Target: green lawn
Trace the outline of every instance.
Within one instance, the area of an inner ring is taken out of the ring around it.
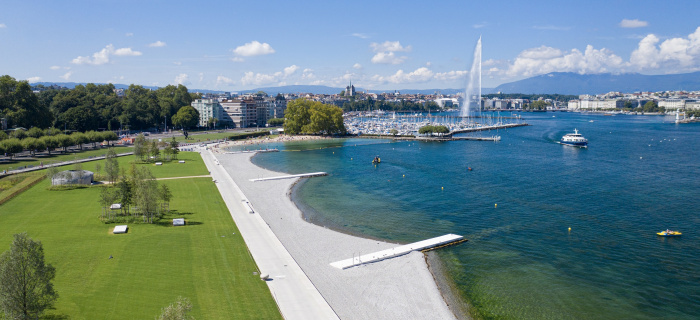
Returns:
[[[189,176],[208,175],[209,173],[205,166],[201,157],[198,152],[179,152],[178,156],[178,160],[166,161],[162,161],[163,165],[157,166],[153,163],[149,164],[140,164],[149,168],[156,178],[177,177]],[[135,158],[132,154],[129,156],[118,157],[119,167],[127,170],[127,173]],[[102,172],[104,175],[104,161],[94,161],[82,163],[82,167],[84,170],[95,171],[95,165],[99,162],[102,168]],[[180,160],[184,160],[186,163],[179,163]]]
[[[4,161],[0,161],[0,171],[14,169],[19,167],[34,166],[38,166],[42,163],[45,165],[59,162],[88,158],[94,156],[101,156],[106,154],[107,150],[105,147],[101,149],[87,149],[81,152],[62,154],[55,152],[53,152],[51,156],[44,156],[26,159],[8,159]],[[133,151],[133,147],[116,147],[115,150],[118,153],[125,153]]]
[[[162,224],[130,224],[128,234],[112,235],[109,230],[115,226],[99,222],[100,207],[98,203],[99,187],[59,191],[48,191],[49,180],[45,180],[0,207],[0,251],[8,250],[14,233],[28,232],[29,236],[43,243],[47,262],[56,267],[55,288],[60,296],[55,306],[48,314],[73,319],[149,319],[159,314],[161,308],[173,302],[180,296],[189,298],[193,305],[192,315],[198,319],[281,319],[279,312],[266,284],[253,274],[257,269],[216,187],[209,177],[159,181],[169,186],[174,196],[170,206],[175,211],[164,219]],[[186,164],[173,163],[151,168],[156,176],[195,175],[206,171],[201,160],[188,159],[199,154],[187,152]],[[182,227],[173,227],[167,222],[174,217],[185,217],[189,225]],[[122,157],[119,161],[127,161],[129,157]]]
[[[195,132],[190,132],[189,139],[185,140],[184,136],[180,133],[177,135],[175,135],[177,141],[184,143],[191,143],[204,142],[212,140],[227,139],[232,136],[239,135],[243,134],[248,132],[238,131],[228,131],[220,133],[209,131],[212,133],[205,133],[199,134]],[[261,128],[260,131],[268,131],[274,128]],[[251,132],[256,131],[255,128],[249,128],[245,131],[249,131]],[[166,137],[168,138],[163,138],[164,141],[170,141],[171,137]]]

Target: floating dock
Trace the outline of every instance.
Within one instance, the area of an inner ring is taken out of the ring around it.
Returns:
[[[273,180],[287,179],[298,178],[317,177],[318,176],[325,176],[328,174],[325,172],[316,172],[314,173],[308,173],[291,175],[279,176],[263,178],[251,179],[248,180],[254,182]]]
[[[413,251],[423,251],[439,247],[441,247],[466,241],[462,236],[454,234],[447,234],[442,236],[429,239],[376,252],[359,256],[352,257],[352,258],[331,263],[331,266],[341,269],[345,269],[367,263],[375,262],[407,254]]]

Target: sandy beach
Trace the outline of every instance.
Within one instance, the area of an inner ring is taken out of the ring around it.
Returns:
[[[329,263],[350,258],[354,255],[374,252],[394,247],[398,244],[362,238],[338,232],[303,221],[301,212],[290,198],[291,189],[298,179],[291,179],[251,182],[250,179],[284,175],[284,173],[269,171],[256,166],[250,160],[253,154],[230,154],[216,153],[215,156],[273,232],[340,319],[456,319],[440,293],[422,252],[415,252],[399,257],[343,270],[332,267]]]
[[[259,145],[263,148],[265,144],[269,143],[278,142],[284,142],[305,141],[314,140],[329,139],[333,138],[323,136],[301,135],[290,136],[286,135],[279,135],[273,138],[267,137],[262,137],[239,140],[228,141],[221,143],[213,145],[213,150],[216,154],[224,151],[222,150],[228,147],[239,146],[250,146],[254,148],[251,149],[258,149],[254,147]]]

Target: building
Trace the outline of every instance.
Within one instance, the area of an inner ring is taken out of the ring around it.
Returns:
[[[356,93],[354,85],[353,86],[350,82],[350,85],[346,87],[345,96],[355,96]]]
[[[197,99],[192,102],[191,106],[195,108],[199,113],[199,126],[204,127],[208,126],[208,122],[210,118],[216,119],[218,123],[223,117],[223,109],[221,105],[218,100],[214,99]]]

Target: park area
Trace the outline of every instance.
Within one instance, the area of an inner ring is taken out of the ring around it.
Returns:
[[[130,223],[127,234],[113,234],[109,231],[116,225],[102,223],[99,218],[101,207],[99,203],[100,186],[54,191],[47,190],[51,182],[45,179],[0,206],[0,252],[9,249],[13,234],[27,232],[31,238],[43,242],[46,262],[57,268],[53,286],[60,296],[52,309],[48,310],[44,316],[52,319],[146,319],[158,316],[162,308],[182,297],[189,298],[193,307],[190,313],[195,319],[282,319],[279,311],[265,282],[260,280],[256,266],[211,177],[185,177],[207,175],[208,171],[198,153],[182,151],[177,157],[185,163],[177,161],[165,162],[161,165],[146,164],[156,178],[184,178],[159,180],[171,189],[170,211],[156,223]],[[134,156],[118,157],[120,168],[128,169]],[[104,167],[104,160],[83,163],[83,169],[92,170],[98,162]],[[173,227],[171,221],[175,218],[185,218],[186,226]]]

